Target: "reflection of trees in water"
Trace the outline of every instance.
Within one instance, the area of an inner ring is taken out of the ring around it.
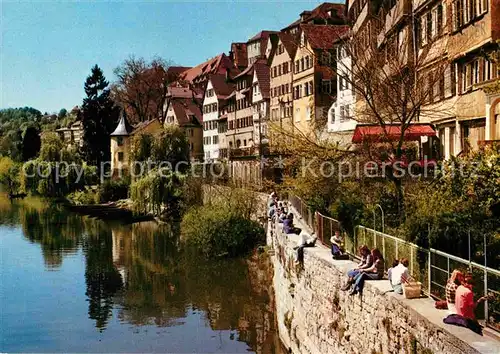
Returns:
[[[105,329],[111,316],[114,303],[121,305],[118,315],[121,320],[137,325],[152,324],[163,327],[171,326],[183,321],[191,309],[202,311],[205,315],[207,323],[214,330],[237,330],[236,340],[245,342],[255,351],[262,353],[274,353],[278,344],[274,321],[274,306],[272,302],[272,277],[267,266],[255,258],[248,260],[204,260],[189,252],[181,250],[179,246],[178,229],[151,223],[143,223],[124,226],[112,225],[77,215],[38,199],[11,202],[2,199],[0,194],[0,224],[21,224],[24,235],[29,241],[40,245],[46,266],[59,267],[66,255],[73,254],[83,246],[85,266],[86,294],[88,298],[88,315],[100,330]]]
[[[154,225],[140,224],[132,227],[129,235],[114,233],[115,237],[123,237],[133,241],[125,244],[130,248],[125,247],[121,252],[119,264],[127,269],[126,289],[119,301],[122,306],[119,315],[121,319],[136,325],[153,324],[160,326],[171,326],[186,317],[188,309],[201,310],[205,313],[207,322],[213,330],[238,330],[237,340],[246,342],[254,351],[271,353],[279,342],[275,336],[274,317],[274,307],[272,303],[272,278],[268,266],[255,257],[250,260],[206,260],[198,258],[194,254],[180,250],[177,244],[178,238],[174,231]]]
[[[70,215],[60,207],[50,204],[43,207],[32,207],[29,205],[23,205],[18,210],[19,219],[21,223],[24,236],[32,242],[40,244],[46,266],[53,268],[60,267],[64,256],[68,254],[74,254],[77,250],[79,246],[82,232],[82,225],[81,218],[74,215]]]
[[[113,265],[111,232],[105,223],[70,213],[60,206],[37,198],[27,198],[21,201],[15,201],[6,205],[4,198],[0,194],[0,224],[6,224],[10,222],[14,225],[20,223],[25,238],[32,242],[40,245],[45,264],[50,268],[56,268],[60,267],[65,256],[76,253],[80,246],[84,246],[86,261],[85,279],[87,286],[86,294],[89,302],[89,317],[96,321],[96,328],[104,329],[111,314],[114,294],[122,287],[121,276]]]
[[[96,321],[95,326],[101,330],[104,330],[112,313],[113,303],[113,297],[122,286],[122,280],[120,275],[113,263],[112,254],[112,244],[111,231],[104,227],[87,233],[84,243],[84,247],[86,262],[85,278],[87,287],[86,294],[88,298],[89,306],[88,312],[89,318]]]

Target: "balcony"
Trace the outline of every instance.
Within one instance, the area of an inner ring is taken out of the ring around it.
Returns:
[[[229,148],[229,158],[238,157],[253,156],[257,154],[258,151],[259,150],[254,147],[248,147],[244,148]]]

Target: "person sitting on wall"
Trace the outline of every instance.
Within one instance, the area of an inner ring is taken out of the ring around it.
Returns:
[[[276,204],[277,202],[277,196],[276,192],[273,191],[269,196],[268,199],[268,208],[272,207],[271,206],[271,204]]]
[[[403,294],[402,284],[407,282],[409,278],[408,269],[409,262],[407,258],[402,258],[399,264],[392,269],[390,279],[391,285],[395,293],[399,294]]]
[[[284,220],[286,220],[287,216],[286,212],[282,210],[281,215],[280,214],[279,218],[278,222],[283,224]]]
[[[464,279],[463,283],[457,287],[455,297],[455,301],[456,311],[458,315],[462,316],[471,320],[476,321],[475,312],[477,305],[484,301],[488,299],[488,297],[484,296],[480,298],[475,302],[474,301],[473,287],[474,283],[473,279],[472,274],[467,274]]]
[[[478,304],[488,299],[485,295],[474,302],[474,295],[472,290],[473,286],[473,278],[471,274],[467,274],[462,284],[457,287],[455,297],[456,314],[451,314],[442,320],[445,323],[468,328],[473,331],[481,335],[482,335],[482,327],[478,322],[475,316],[475,310]]]
[[[301,231],[299,235],[300,238],[298,243],[296,247],[293,248],[297,250],[296,257],[296,262],[302,263],[303,261],[303,248],[308,247],[314,247],[317,239],[317,237],[314,232],[312,235],[307,234],[305,231]]]
[[[365,245],[364,245],[359,248],[359,253],[361,256],[361,260],[357,267],[347,272],[348,279],[345,285],[341,289],[345,291],[349,289],[354,282],[354,278],[359,274],[361,269],[366,269],[372,266],[373,262],[373,259],[370,252],[369,248]]]
[[[276,212],[276,206],[274,202],[271,202],[268,209],[268,218],[271,219],[272,219],[274,215]]]
[[[457,312],[455,305],[455,301],[456,291],[459,286],[464,282],[464,277],[463,273],[459,270],[455,269],[452,273],[449,279],[445,288],[445,294],[447,306],[449,314],[456,314]]]
[[[341,236],[339,231],[335,231],[335,235],[330,238],[331,246],[331,251],[333,258],[337,260],[342,259],[349,259],[348,255],[344,253],[343,242],[343,240]]]
[[[301,230],[301,229],[294,226],[293,221],[293,214],[291,213],[289,213],[287,217],[283,222],[283,230],[285,233],[286,234],[300,234]]]
[[[392,265],[388,270],[387,272],[388,276],[388,280],[391,281],[392,275],[392,270],[399,264],[399,260],[395,259],[392,264]]]
[[[382,254],[377,248],[373,248],[371,252],[373,263],[371,267],[365,269],[361,269],[359,273],[354,280],[354,283],[350,292],[349,295],[354,295],[358,293],[362,293],[364,286],[365,280],[379,280],[383,278],[384,274],[384,260]]]

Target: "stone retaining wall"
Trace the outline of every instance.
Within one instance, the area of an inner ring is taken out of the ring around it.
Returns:
[[[294,354],[361,353],[366,354],[389,353],[399,354],[404,353],[443,353],[447,354],[470,353],[500,353],[499,342],[478,335],[467,329],[443,324],[442,320],[447,311],[433,309],[433,300],[426,298],[408,300],[392,292],[386,292],[392,289],[387,280],[365,282],[363,295],[350,296],[339,289],[345,281],[345,273],[356,265],[352,261],[333,261],[329,249],[321,245],[305,249],[303,267],[296,265],[293,247],[297,244],[298,236],[286,236],[281,233],[281,224],[268,226],[268,243],[273,248],[274,282],[279,332],[284,345]]]

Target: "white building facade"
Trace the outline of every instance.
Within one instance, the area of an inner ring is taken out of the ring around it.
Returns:
[[[204,157],[205,163],[219,159],[219,146],[218,142],[219,136],[218,130],[219,108],[219,101],[214,89],[212,82],[212,80],[208,80],[203,102],[203,145]]]
[[[351,144],[352,135],[356,127],[355,112],[354,113],[355,103],[354,91],[349,76],[351,72],[351,58],[344,47],[339,46],[336,51],[337,61],[337,96],[335,101],[330,108],[328,112],[328,122],[327,129],[331,139],[337,142],[344,147]]]

